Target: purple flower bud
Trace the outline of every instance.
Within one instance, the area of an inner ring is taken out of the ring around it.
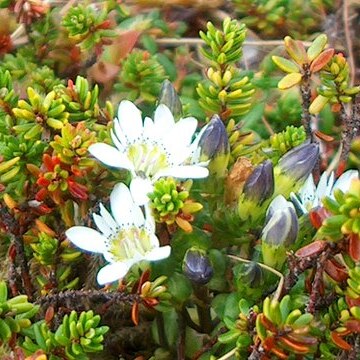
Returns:
[[[201,149],[200,159],[206,159],[204,160],[212,159],[216,156],[226,154],[230,152],[230,147],[227,132],[222,120],[218,115],[214,115],[206,127],[204,132],[203,132],[199,141],[199,146]]]
[[[162,84],[162,87],[159,96],[158,100],[158,104],[163,104],[167,106],[169,108],[175,119],[177,119],[181,118],[182,114],[182,105],[179,97],[175,89],[170,81],[166,79]]]
[[[205,251],[195,248],[190,248],[186,253],[183,262],[183,272],[187,277],[189,279],[193,282],[200,285],[204,285],[208,283],[211,279],[213,275],[213,268],[211,263]]]
[[[285,154],[281,157],[278,163],[282,173],[284,173],[291,178],[296,181],[300,181],[304,180],[309,176],[312,171],[318,160],[319,154],[319,148],[318,144],[312,143],[305,143],[294,148]]]
[[[274,181],[273,166],[271,160],[267,160],[255,168],[251,174],[247,179],[245,183],[243,191],[247,199],[252,200],[260,204],[267,199],[273,195],[274,189]]]

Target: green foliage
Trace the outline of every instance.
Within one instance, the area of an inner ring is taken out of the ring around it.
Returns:
[[[1,281],[0,284],[0,338],[2,342],[8,342],[13,335],[19,333],[24,329],[28,328],[31,324],[31,319],[37,313],[39,309],[39,305],[34,305],[28,301],[27,295],[20,295],[13,297],[9,299],[7,285],[5,281]]]
[[[360,203],[360,182],[354,180],[351,185],[349,191],[345,193],[338,189],[334,190],[334,199],[329,197],[328,197],[323,200],[324,206],[331,214],[331,216],[325,219],[317,234],[317,238],[325,238],[333,240],[339,240],[345,235],[352,235],[359,236],[360,232],[360,218],[358,210]]]
[[[13,127],[13,130],[18,134],[23,134],[25,140],[34,139],[43,139],[49,137],[49,131],[59,131],[68,121],[69,113],[65,111],[66,107],[62,102],[62,99],[57,97],[55,91],[50,92],[44,96],[37,92],[32,87],[27,88],[28,101],[23,100],[19,100],[16,108],[12,109],[16,119],[16,123]]]
[[[88,50],[101,42],[105,38],[115,36],[115,32],[109,28],[110,24],[108,19],[108,10],[104,7],[101,11],[97,11],[95,7],[91,6],[85,6],[80,5],[75,7],[71,7],[63,19],[62,24],[68,33],[69,34],[69,38],[76,42],[83,50]]]
[[[147,51],[141,51],[137,50],[130,53],[122,62],[122,68],[119,77],[120,82],[116,86],[117,91],[123,94],[126,93],[127,98],[130,100],[134,100],[138,98],[142,98],[146,101],[155,101],[160,92],[161,85],[167,76],[163,66],[154,55],[150,55]]]
[[[285,130],[279,133],[272,135],[269,140],[270,142],[271,148],[281,156],[282,155],[291,149],[301,144],[306,140],[306,136],[304,128],[302,126],[298,128],[293,126],[287,126]]]
[[[99,315],[94,315],[94,311],[90,310],[78,315],[76,311],[72,311],[69,315],[65,315],[60,325],[54,333],[49,328],[45,321],[36,322],[26,333],[25,341],[21,345],[29,355],[39,350],[43,350],[48,355],[50,355],[49,359],[58,360],[62,358],[57,355],[57,349],[63,348],[66,358],[70,360],[80,359],[85,360],[89,359],[89,353],[99,352],[103,350],[103,344],[104,336],[108,331],[109,327],[99,325],[101,319]]]
[[[225,121],[233,118],[238,120],[240,116],[245,114],[250,110],[252,96],[255,92],[249,78],[242,73],[234,64],[239,61],[242,55],[242,44],[245,39],[246,31],[244,24],[240,25],[237,21],[228,18],[223,21],[223,26],[221,30],[217,30],[210,21],[207,25],[207,33],[200,32],[201,37],[207,46],[202,48],[202,52],[205,57],[211,61],[211,66],[207,71],[207,79],[197,85],[197,92],[200,98],[199,103],[204,110],[209,114],[218,114]]]
[[[351,102],[356,95],[360,92],[360,86],[350,86],[350,71],[349,66],[345,58],[342,54],[336,54],[325,67],[321,70],[320,75],[321,84],[317,89],[318,95],[314,100],[310,108],[310,112],[316,114],[320,112],[327,103],[334,104],[347,103]]]

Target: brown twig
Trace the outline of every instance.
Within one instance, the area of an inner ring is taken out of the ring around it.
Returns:
[[[311,142],[314,142],[314,139],[311,127],[311,115],[309,111],[309,109],[311,102],[311,91],[310,80],[311,74],[309,66],[305,63],[303,71],[304,69],[303,79],[300,88],[302,99],[302,122],[306,132],[307,137],[309,138]]]
[[[354,83],[355,73],[355,64],[353,52],[353,48],[349,25],[350,27],[349,10],[349,0],[343,0],[343,13],[342,11],[343,17],[343,23],[345,38],[347,51],[348,53],[348,60],[350,68],[350,84],[352,87]]]

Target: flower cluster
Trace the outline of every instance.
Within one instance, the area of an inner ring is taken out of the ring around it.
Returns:
[[[155,111],[154,121],[147,117],[143,122],[140,111],[131,101],[122,101],[119,106],[118,116],[114,121],[111,136],[114,146],[104,143],[97,143],[90,146],[89,151],[93,156],[108,166],[128,170],[132,177],[129,188],[124,183],[118,183],[111,192],[110,199],[111,215],[101,203],[100,208],[100,215],[93,213],[93,219],[100,232],[84,226],[74,226],[65,233],[72,243],[86,251],[101,253],[109,264],[100,270],[97,277],[99,284],[109,283],[124,277],[132,265],[143,260],[153,261],[168,257],[170,253],[170,246],[161,246],[155,234],[155,219],[150,209],[150,199],[155,200],[148,196],[154,189],[158,180],[167,176],[183,179],[190,178],[204,178],[209,174],[205,163],[194,163],[190,160],[196,151],[200,140],[200,135],[192,142],[193,135],[197,127],[197,120],[191,117],[183,118],[176,123],[172,114],[166,105],[160,104]],[[60,171],[56,176],[64,178],[60,185],[60,189],[68,187],[69,179]],[[49,185],[46,173],[42,178],[47,185],[54,187],[54,178]],[[172,215],[176,216],[184,205],[180,197],[179,209]],[[175,188],[171,196],[178,195]]]

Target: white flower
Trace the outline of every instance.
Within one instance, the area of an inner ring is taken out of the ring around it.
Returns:
[[[127,169],[131,172],[133,178],[129,188],[136,203],[142,205],[148,202],[147,194],[152,191],[154,182],[161,177],[170,176],[177,178],[203,178],[208,176],[208,170],[201,164],[189,164],[189,160],[198,147],[199,136],[192,142],[193,136],[197,126],[197,120],[192,117],[184,118],[176,122],[169,109],[163,103],[157,107],[153,120],[147,117],[142,122],[141,111],[131,101],[122,101],[119,106],[118,117],[114,119],[114,125],[111,135],[115,147],[102,143],[97,143],[90,146],[88,152],[108,166]]]
[[[132,265],[143,260],[153,261],[162,259],[168,257],[170,253],[170,246],[159,247],[159,241],[155,234],[155,224],[148,208],[145,218],[139,206],[135,204],[129,190],[124,184],[120,183],[115,186],[110,196],[111,215],[101,203],[100,206],[100,215],[94,213],[93,218],[99,231],[83,226],[76,226],[72,227],[66,231],[66,235],[71,242],[80,248],[87,251],[103,254],[104,258],[110,263],[101,269],[96,277],[99,284],[104,284],[113,282],[124,277]]]
[[[291,193],[290,197],[293,202],[298,210],[304,214],[308,212],[312,209],[322,205],[322,199],[327,196],[333,198],[334,190],[339,189],[344,192],[348,191],[352,180],[358,178],[359,174],[357,170],[348,170],[341,175],[334,183],[334,174],[332,171],[329,177],[325,171],[321,176],[317,188],[315,185],[314,180],[312,175],[309,176],[300,190],[299,189],[298,195]]]

